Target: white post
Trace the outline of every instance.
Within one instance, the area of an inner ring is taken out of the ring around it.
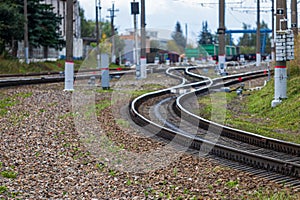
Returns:
[[[225,55],[219,55],[218,58],[218,64],[219,72],[221,75],[225,73],[226,68],[225,63],[226,59]]]
[[[261,66],[261,55],[258,51],[258,53],[256,53],[256,66],[259,67]]]
[[[140,63],[140,68],[141,78],[143,79],[147,78],[147,74],[146,63],[146,58],[142,57],[141,56]]]
[[[74,89],[73,84],[74,86],[74,62],[72,61],[66,61],[65,64],[65,89],[63,90],[68,91],[73,91]]]

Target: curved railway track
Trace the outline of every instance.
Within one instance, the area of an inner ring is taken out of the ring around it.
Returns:
[[[265,137],[255,134],[221,125],[207,120],[193,114],[193,107],[188,107],[191,105],[190,99],[206,94],[210,91],[219,89],[224,86],[230,86],[241,82],[241,77],[243,81],[266,76],[265,70],[234,75],[216,79],[210,80],[205,77],[189,72],[191,68],[187,68],[183,73],[182,68],[177,68],[179,71],[173,77],[179,78],[178,74],[183,75],[182,84],[174,87],[146,94],[134,99],[129,106],[129,113],[134,122],[143,127],[151,131],[155,131],[156,135],[165,139],[186,147],[195,152],[204,154],[208,154],[215,157],[222,158],[243,164],[260,170],[257,174],[267,174],[267,177],[274,173],[269,179],[275,179],[279,182],[284,182],[294,187],[299,187],[300,183],[300,145],[270,138]],[[170,68],[167,73],[176,70],[176,68]],[[187,80],[186,75],[193,77]]]

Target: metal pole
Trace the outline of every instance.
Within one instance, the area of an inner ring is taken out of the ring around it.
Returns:
[[[101,4],[101,0],[99,0],[99,8],[98,6],[99,10],[99,15],[98,13],[99,20],[98,20],[100,24],[99,29],[99,36],[100,40],[99,38],[99,44],[102,39],[102,28],[101,13],[101,8],[102,10]],[[101,66],[101,49],[99,46],[99,69]]]
[[[145,25],[146,27],[145,18],[145,0],[141,0],[141,58],[146,58],[146,40]]]
[[[66,60],[69,61],[73,61],[73,0],[67,0],[67,24],[66,29],[67,27],[66,34]]]
[[[134,64],[137,65],[138,65],[138,55],[137,51],[138,49],[137,34],[137,18],[136,14],[133,15],[134,19],[134,34],[133,32],[134,36],[134,52],[133,50]],[[132,1],[135,2],[135,1],[136,0]]]
[[[137,16],[135,15],[139,14],[139,3],[134,0],[133,1],[132,3],[131,1],[131,14],[133,15],[134,27],[133,36],[134,40],[133,47],[133,64],[138,65],[138,52],[137,48],[138,50],[137,33]]]
[[[275,68],[274,79],[275,85],[274,83],[275,89],[274,100],[272,101],[271,106],[274,107],[281,103],[281,99],[287,98],[286,91],[287,93],[287,80],[286,59],[286,41],[285,43],[287,24],[287,15],[286,0],[277,0],[276,3],[276,59]]]
[[[219,70],[220,74],[226,73],[225,72],[225,58],[226,60],[225,51],[225,0],[219,0],[219,27],[218,32],[219,36],[219,40],[218,65]]]
[[[186,45],[185,43],[187,49],[188,39],[188,24],[186,22],[185,26],[186,38]]]
[[[74,75],[74,71],[73,52],[73,5],[74,1],[72,0],[67,0],[67,17],[66,36],[66,54],[65,73],[65,90],[73,90]]]
[[[146,53],[146,34],[145,25],[146,27],[145,18],[145,0],[141,0],[141,47],[140,64],[140,78],[143,79],[147,77],[146,62],[147,64]]]
[[[99,42],[99,29],[98,14],[98,4],[97,6],[98,0],[95,0],[96,18],[96,41],[97,45],[96,50],[97,56],[96,54],[97,65],[97,69],[100,69],[101,65],[100,67],[100,57]]]
[[[260,36],[260,0],[257,0],[257,23],[256,40],[256,66],[259,67],[260,67],[261,63],[261,53],[260,55],[261,50],[259,49],[261,49]]]
[[[295,37],[296,38],[298,34],[298,21],[297,17],[298,13],[297,8],[297,0],[291,0],[291,28],[293,31],[293,33]]]
[[[114,10],[115,12],[114,7],[114,2],[112,5],[111,23],[111,27],[112,39],[112,63],[115,63],[115,36],[114,21]]]
[[[28,23],[27,8],[27,0],[24,0],[24,16],[25,20],[24,27],[24,53],[25,63],[28,64],[29,64],[29,58],[28,60],[29,55],[28,57],[29,52],[28,47],[29,47],[28,34]]]
[[[107,10],[110,12],[111,25],[111,29],[112,39],[111,37],[112,43],[112,53],[111,62],[114,63],[115,63],[115,35],[114,22],[115,12],[119,11],[117,8],[115,11],[114,4],[113,2],[112,7],[112,8]]]
[[[274,42],[275,38],[275,30],[274,15],[275,17],[274,8],[274,0],[272,0],[272,7],[271,11],[272,17],[271,15],[272,25],[272,33],[271,48],[271,60],[274,61],[275,61],[275,40]]]

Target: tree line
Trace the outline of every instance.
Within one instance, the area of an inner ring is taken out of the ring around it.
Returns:
[[[79,13],[81,20],[81,36],[84,38],[97,38],[96,31],[96,22],[93,20],[87,20],[85,17],[83,8],[79,8]],[[104,21],[105,20],[100,20],[99,25],[99,27],[101,27],[100,39],[99,43],[100,42],[105,42],[110,43],[109,39],[113,37],[112,36],[111,24],[108,20]],[[119,35],[118,30],[116,27],[114,31],[115,48],[115,52],[122,52],[125,46],[125,42],[124,41],[120,39]],[[91,46],[96,47],[96,43],[91,43]]]
[[[226,34],[225,39],[225,45],[232,45],[239,46],[239,51],[241,54],[256,53],[256,33],[245,33],[240,37],[239,37],[237,42],[234,42],[230,36],[231,35]],[[183,33],[181,26],[178,21],[175,26],[175,29],[171,36],[173,39],[168,42],[167,47],[169,50],[174,51],[180,53],[184,53],[185,48],[192,48],[192,45],[188,45],[186,38]],[[202,22],[202,29],[199,33],[197,42],[199,46],[200,45],[218,44],[218,35],[213,33],[209,30],[207,21]],[[265,52],[271,52],[271,36],[267,35],[266,40],[266,45]],[[243,23],[243,30],[250,30],[252,26]],[[263,20],[261,24],[261,29],[268,29],[268,26]],[[152,41],[152,46],[155,46],[155,49],[159,45]],[[260,39],[263,40],[263,34]]]
[[[28,12],[27,16],[28,20],[28,29],[29,51],[29,55],[32,56],[33,48],[44,47],[44,57],[47,57],[49,48],[61,49],[66,44],[59,31],[62,18],[53,12],[54,8],[52,5],[40,3],[40,0],[27,0],[27,8]],[[7,53],[15,57],[17,56],[18,45],[18,41],[22,41],[24,37],[24,25],[25,21],[24,12],[24,0],[1,0],[0,5],[0,54]]]

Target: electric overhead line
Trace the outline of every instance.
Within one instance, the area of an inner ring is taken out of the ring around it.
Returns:
[[[201,2],[195,1],[191,2],[187,0],[180,0],[182,1],[176,0],[172,0],[175,2],[188,2],[194,4],[198,4],[202,6],[209,5],[217,5],[220,3],[218,2],[209,2],[199,1]],[[226,2],[226,4],[243,4],[245,0],[239,0],[241,1]]]

